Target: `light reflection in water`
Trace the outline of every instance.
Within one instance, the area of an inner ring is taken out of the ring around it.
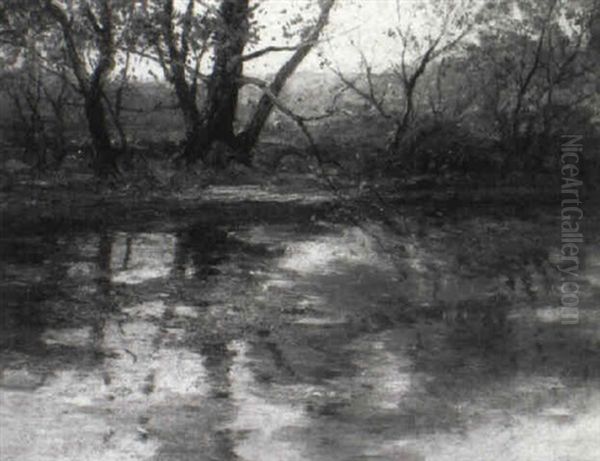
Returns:
[[[577,414],[547,411],[539,415],[529,416],[515,416],[510,425],[503,425],[493,422],[473,428],[464,436],[445,434],[434,434],[418,442],[428,461],[478,461],[483,459],[489,461],[571,460],[590,461],[597,459],[597,455],[600,451],[600,396],[596,392],[590,405],[583,411]]]
[[[396,409],[409,390],[414,378],[412,371],[412,363],[408,356],[395,354],[387,349],[388,335],[382,335],[382,338],[366,338],[362,340],[358,340],[350,346],[357,349],[357,361],[356,365],[362,369],[355,379],[363,387],[368,386],[372,391],[369,396],[369,402],[372,407],[391,410]]]
[[[586,410],[578,413],[568,401],[545,405],[538,414],[516,415],[509,425],[505,419],[467,426],[464,437],[441,430],[419,436],[418,444],[424,457],[405,458],[388,453],[402,453],[409,439],[371,433],[373,421],[385,432],[400,421],[400,404],[411,397],[423,406],[439,397],[428,393],[425,384],[446,378],[454,372],[446,358],[457,356],[467,360],[472,351],[460,349],[465,343],[445,341],[449,326],[433,320],[439,338],[429,337],[421,354],[421,370],[417,369],[411,348],[418,347],[408,339],[408,326],[391,325],[387,331],[351,338],[343,345],[328,342],[327,333],[319,337],[324,354],[290,354],[296,362],[313,359],[320,366],[300,367],[307,374],[328,366],[327,352],[347,351],[356,370],[321,380],[314,398],[325,410],[340,402],[340,414],[308,411],[302,402],[310,387],[300,383],[290,387],[274,383],[267,386],[257,380],[258,353],[246,339],[228,343],[233,355],[230,366],[212,365],[226,375],[232,392],[213,392],[236,407],[233,422],[223,424],[236,433],[236,453],[243,459],[336,459],[310,457],[321,434],[310,434],[307,428],[315,424],[331,439],[350,426],[358,437],[338,438],[340,449],[353,450],[357,460],[365,448],[376,459],[489,460],[572,459],[591,461],[590,453],[598,452],[600,403],[593,392],[586,401]],[[8,392],[1,402],[2,416],[21,414],[24,407],[29,412],[12,424],[8,438],[21,443],[22,459],[144,459],[156,453],[156,441],[141,441],[136,431],[137,418],[150,407],[212,401],[211,386],[210,358],[185,347],[170,347],[166,338],[171,330],[163,323],[170,318],[201,323],[204,313],[188,300],[170,307],[164,301],[151,301],[123,307],[95,329],[86,326],[78,328],[46,328],[41,337],[45,345],[87,348],[93,341],[103,354],[99,370],[59,370],[38,389],[31,393]],[[250,310],[261,295],[273,306],[290,305],[297,284],[302,283],[304,301],[297,301],[299,315],[280,318],[284,329],[295,324],[301,350],[303,335],[325,325],[331,333],[354,326],[342,316],[311,316],[310,311],[327,304],[331,312],[347,313],[357,304],[357,316],[369,310],[358,292],[375,292],[373,283],[361,285],[348,268],[388,267],[374,243],[359,230],[351,228],[341,233],[293,239],[284,256],[261,270],[261,282],[256,291],[247,290]],[[104,271],[112,283],[137,284],[155,278],[172,276],[176,243],[183,247],[173,234],[119,233],[76,241],[81,247],[80,260],[69,266],[68,277],[82,285]],[[412,302],[475,300],[506,284],[502,277],[464,276],[450,272],[447,261],[434,261],[432,253],[415,244],[406,248],[407,279],[391,285],[396,288],[390,299],[400,293]],[[505,401],[525,400],[571,386],[565,379],[546,390],[528,368],[526,379],[503,381]],[[490,394],[479,395],[466,385],[460,401],[443,392],[438,400],[461,406],[461,414],[492,414],[486,397],[500,394],[494,387],[472,381]],[[527,317],[518,318],[514,328],[524,331],[519,355],[525,356],[535,349],[529,333],[535,331],[527,322],[543,329],[558,321],[554,311],[541,304]],[[586,273],[592,293],[599,284],[599,255],[596,248],[587,251]],[[261,226],[265,243],[287,241],[290,233],[269,234],[270,228]],[[105,266],[88,260],[101,254],[102,239],[108,250]],[[92,409],[119,414],[108,418],[81,414]],[[532,286],[542,288],[543,276],[532,274]],[[104,448],[99,441],[113,430],[115,434]],[[218,304],[214,303],[206,310],[219,317]],[[523,282],[516,280],[514,291],[523,291]],[[447,379],[451,386],[462,387],[460,382]],[[444,418],[445,407],[438,414],[428,416]],[[225,297],[231,287],[221,286]],[[423,393],[411,395],[416,387]],[[207,413],[198,418],[215,416]],[[363,420],[363,414],[374,416]]]
[[[286,253],[280,261],[279,266],[284,269],[292,270],[301,274],[336,272],[336,264],[369,264],[389,270],[390,265],[377,254],[376,244],[373,238],[359,228],[349,228],[339,236],[325,236],[314,240],[294,242],[287,246]]]
[[[598,246],[595,246],[596,252],[588,251],[586,254],[586,269],[587,277],[589,281],[590,285],[596,288],[600,288],[600,252]],[[591,244],[588,248],[592,248]]]
[[[287,428],[308,426],[309,421],[302,409],[285,402],[274,403],[260,395],[252,373],[249,367],[248,346],[244,341],[235,341],[230,346],[236,353],[230,373],[232,397],[237,407],[235,420],[230,424],[230,429],[246,433],[245,437],[237,445],[236,452],[242,459],[249,460],[279,461],[283,459],[287,461],[301,461],[306,460],[304,442],[297,439],[287,440],[282,436]]]
[[[169,275],[173,267],[176,243],[176,238],[173,234],[161,233],[146,233],[136,234],[116,233],[112,245],[111,259],[112,283],[138,284],[151,279],[165,277]]]

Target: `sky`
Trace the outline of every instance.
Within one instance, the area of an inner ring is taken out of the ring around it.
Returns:
[[[393,56],[399,54],[398,43],[386,36],[386,31],[404,21],[409,21],[416,30],[425,29],[424,24],[415,12],[415,6],[423,0],[399,0],[403,16],[399,19],[396,6],[396,0],[337,0],[334,8],[331,12],[329,24],[322,35],[322,39],[318,46],[314,48],[301,65],[297,72],[321,72],[318,50],[324,52],[334,65],[347,73],[358,71],[360,58],[359,49],[365,54],[376,70],[382,70],[387,66]],[[316,0],[252,0],[261,6],[266,12],[260,16],[260,23],[266,25],[259,48],[269,45],[289,45],[298,41],[297,37],[287,42],[282,38],[280,32],[282,19],[287,20],[299,12],[305,17],[314,18],[318,17],[318,9],[314,8],[310,11],[302,11],[302,7],[308,4],[316,5]],[[250,75],[262,76],[272,73],[289,57],[290,53],[280,52],[266,55],[262,58],[250,61],[245,64],[245,72]],[[160,69],[150,66],[156,75],[161,75]],[[181,8],[187,0],[178,0]]]
[[[319,46],[335,64],[341,67],[345,71],[358,70],[358,64],[360,57],[358,49],[362,49],[368,58],[380,66],[389,61],[390,55],[394,50],[393,44],[390,40],[386,40],[385,31],[399,23],[396,11],[396,0],[338,0],[330,15],[330,21],[323,35],[323,41]],[[281,9],[280,4],[289,12],[299,3],[311,0],[262,0],[269,9],[275,12]],[[286,57],[272,55],[261,61],[248,66],[247,71],[261,73],[263,68],[269,68],[271,64],[280,62]],[[307,57],[300,70],[319,71],[319,61],[315,49],[311,54]],[[414,1],[402,0],[407,10],[412,9]],[[281,14],[275,14],[270,19],[276,21],[281,19]]]

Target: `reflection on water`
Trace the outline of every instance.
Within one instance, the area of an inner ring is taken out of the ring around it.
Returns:
[[[43,342],[48,345],[61,345],[73,347],[85,347],[91,345],[92,337],[92,327],[82,327],[84,328],[48,329],[47,328],[41,336]]]
[[[309,193],[281,193],[264,187],[259,185],[247,185],[225,186],[221,185],[219,186],[209,186],[200,197],[204,200],[223,202],[242,202],[246,201],[257,202],[266,202],[270,203],[279,202],[285,203],[290,202],[317,203],[331,200],[331,194],[313,191]]]
[[[275,392],[271,391],[264,396],[257,385],[255,376],[249,368],[248,347],[246,343],[238,341],[230,345],[236,354],[230,372],[232,399],[237,408],[235,418],[229,426],[230,430],[241,432],[243,436],[237,446],[236,453],[242,459],[274,461],[280,460],[284,455],[287,460],[302,460],[307,459],[304,452],[304,443],[296,437],[288,438],[285,433],[310,424],[305,412],[299,407],[284,401],[276,403],[272,397]]]
[[[586,272],[587,278],[591,286],[595,288],[600,288],[600,252],[593,252],[588,254],[586,260]]]
[[[386,249],[385,230],[314,224],[307,214],[307,222],[272,225],[191,223],[169,233],[112,231],[41,240],[15,239],[14,245],[24,256],[5,250],[0,391],[0,452],[15,460],[77,459],[262,460],[531,460],[537,459],[591,461],[600,450],[600,322],[598,280],[600,254],[597,246],[587,246],[584,278],[588,280],[580,324],[564,327],[555,308],[557,275],[551,264],[552,246],[514,251],[495,238],[471,246],[494,247],[485,258],[463,257],[464,241],[453,243],[464,230],[448,227],[406,235]],[[507,230],[493,222],[485,228],[500,232]],[[233,190],[218,192],[235,200]]]
[[[301,273],[310,274],[333,271],[339,266],[335,263],[381,265],[389,268],[389,264],[378,255],[374,239],[359,228],[347,228],[341,236],[321,237],[313,240],[288,243],[284,256],[280,261],[280,267]]]
[[[427,460],[446,461],[463,460],[467,461],[484,459],[492,461],[517,460],[572,460],[591,461],[597,458],[600,433],[600,393],[594,393],[592,405],[574,414],[570,411],[546,411],[536,415],[518,415],[512,418],[510,424],[486,423],[474,429],[464,436],[438,434],[434,437],[428,437],[420,444]]]
[[[349,349],[355,350],[354,357],[355,366],[363,371],[353,378],[352,387],[364,387],[370,390],[368,396],[369,406],[386,410],[392,410],[397,409],[401,399],[408,393],[417,378],[414,372],[412,363],[405,350],[391,347],[390,342],[398,342],[398,338],[392,338],[390,333],[385,333],[381,339],[371,337],[361,338],[350,344]]]
[[[110,266],[112,273],[112,283],[120,283],[137,284],[155,278],[159,278],[168,276],[173,267],[176,241],[174,236],[170,234],[154,234],[148,233],[144,234],[130,235],[123,233],[118,233],[113,237]]]

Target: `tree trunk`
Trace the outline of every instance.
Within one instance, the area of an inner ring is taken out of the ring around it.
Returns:
[[[407,134],[414,118],[414,95],[417,82],[419,77],[423,72],[426,66],[422,64],[423,71],[419,73],[415,73],[411,79],[404,83],[404,90],[406,102],[402,118],[397,122],[392,141],[388,147],[388,152],[394,155],[399,155]],[[411,153],[409,148],[408,151],[402,152],[405,161],[409,160]]]
[[[117,167],[116,163],[117,153],[115,149],[113,149],[110,138],[105,111],[99,91],[93,91],[85,95],[85,112],[91,139],[95,154],[93,160],[93,167],[99,175],[113,174],[117,171]]]
[[[182,157],[189,162],[197,157],[197,152],[201,152],[199,143],[200,135],[200,115],[196,103],[196,97],[194,92],[190,90],[182,74],[181,78],[174,78],[173,82],[178,101],[184,121],[185,133],[185,144]]]
[[[225,165],[224,159],[208,159],[208,153],[212,144],[218,140],[235,150],[237,146],[234,125],[236,117],[240,84],[243,68],[243,62],[240,58],[247,42],[249,25],[248,17],[249,13],[249,0],[223,0],[220,9],[220,18],[222,22],[215,37],[216,42],[214,63],[207,89],[207,98],[200,122],[190,126],[184,155],[189,164],[200,158],[207,163]]]
[[[76,78],[80,91],[84,97],[84,110],[92,143],[95,153],[93,161],[93,167],[99,175],[115,174],[118,170],[116,164],[117,152],[112,146],[106,116],[106,112],[102,102],[104,80],[116,64],[114,59],[116,51],[113,35],[114,31],[112,14],[112,3],[108,0],[98,1],[99,17],[95,14],[90,5],[84,2],[84,15],[90,23],[94,32],[97,45],[98,57],[97,62],[92,72],[88,72],[85,62],[81,55],[79,40],[77,30],[73,28],[73,20],[60,5],[50,0],[45,0],[44,6],[61,27],[70,67]]]
[[[329,19],[329,14],[334,3],[334,0],[329,0],[323,5],[317,22],[305,43],[298,48],[291,57],[279,70],[269,88],[270,92],[275,96],[279,96],[287,81],[295,71],[315,45],[322,31],[327,24]],[[243,154],[245,159],[245,163],[251,163],[250,153],[256,144],[265,125],[274,107],[273,99],[266,94],[262,95],[250,121],[242,133],[238,136],[238,148]]]

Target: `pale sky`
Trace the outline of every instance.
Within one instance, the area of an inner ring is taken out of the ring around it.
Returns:
[[[323,35],[323,42],[319,47],[326,53],[328,57],[346,71],[356,70],[359,57],[357,47],[360,47],[369,59],[373,59],[377,63],[384,63],[389,59],[389,55],[393,50],[393,43],[385,35],[385,31],[398,23],[396,11],[396,0],[338,0],[330,15],[330,22]],[[284,8],[291,12],[295,6],[302,2],[312,0],[262,0],[266,7],[276,12]],[[285,55],[276,56],[272,55],[262,61],[246,66],[249,73],[255,72],[262,73],[262,68],[269,68],[271,64],[277,63],[285,59]],[[308,70],[319,71],[316,47],[305,60],[300,70]],[[413,8],[414,0],[402,0],[408,10]],[[281,19],[282,15],[276,13],[269,19],[276,21]]]
[[[345,72],[358,71],[359,53],[357,48],[361,49],[377,70],[385,68],[394,54],[399,53],[397,42],[386,36],[385,32],[391,27],[395,27],[399,22],[395,0],[337,0],[336,7],[331,11],[329,24],[322,35],[322,41],[318,46],[329,58]],[[280,21],[290,19],[307,4],[316,5],[316,0],[254,0],[267,12],[260,17],[260,22],[266,26],[259,48],[269,45],[287,45],[298,42],[297,36],[288,43],[280,37]],[[282,52],[270,54],[245,64],[245,73],[252,75],[262,75],[273,72],[289,57],[290,53]],[[415,5],[425,3],[421,0],[400,0],[403,15],[400,21],[409,21],[415,29],[426,29],[425,22],[415,12]],[[316,46],[304,61],[298,71],[320,71]],[[317,7],[312,11],[302,13],[304,17],[316,18],[318,14]],[[154,72],[158,75],[163,75],[158,69],[153,67]],[[270,40],[271,36],[277,36],[275,41]]]

